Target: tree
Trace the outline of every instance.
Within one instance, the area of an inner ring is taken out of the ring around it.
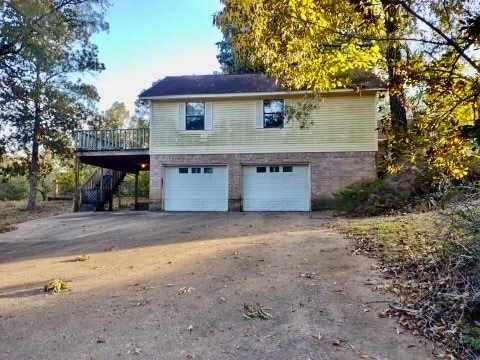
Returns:
[[[266,73],[278,77],[285,86],[294,89],[302,89],[307,88],[314,91],[325,91],[336,87],[348,79],[339,79],[339,74],[354,70],[368,70],[374,67],[381,56],[378,44],[362,44],[362,39],[350,35],[349,29],[359,25],[361,20],[351,7],[335,1],[313,1],[287,0],[273,1],[251,0],[224,0],[224,9],[216,15],[216,23],[224,33],[230,34],[230,40],[235,57],[250,64],[260,63],[264,65]],[[348,29],[342,30],[348,24]]]
[[[260,73],[264,72],[264,66],[258,61],[255,63],[250,63],[248,59],[241,58],[237,57],[232,47],[232,35],[233,31],[232,26],[226,26],[221,28],[223,35],[223,40],[216,43],[219,52],[216,57],[221,66],[222,72],[226,74],[239,74]],[[214,25],[219,25],[217,22],[217,17],[214,17]]]
[[[134,113],[130,120],[130,128],[149,128],[150,122],[150,104],[148,100],[138,99],[134,102],[135,108]]]
[[[130,114],[123,102],[114,101],[110,108],[105,111],[99,116],[93,118],[89,123],[90,128],[94,130],[109,129],[120,129],[125,128],[130,118]]]
[[[52,27],[67,23],[73,23],[79,20],[83,22],[95,31],[99,29],[104,30],[108,30],[108,24],[104,22],[98,23],[96,13],[92,7],[98,5],[103,8],[107,6],[107,2],[102,0],[57,0],[53,1],[37,0],[0,0],[0,59],[17,55],[29,47],[35,42],[42,41],[44,45],[47,45],[51,39],[55,38],[55,33],[51,31]],[[86,15],[94,15],[90,19],[84,18],[80,20],[78,16],[79,15],[78,8],[82,8]]]
[[[411,1],[391,0],[366,1],[362,0],[350,0],[341,2],[334,0],[282,0],[274,1],[252,0],[224,0],[224,9],[216,15],[216,24],[224,31],[231,30],[232,48],[236,57],[250,61],[262,61],[268,74],[276,77],[285,85],[293,89],[308,89],[318,92],[351,85],[356,70],[368,70],[384,78],[389,94],[389,116],[387,125],[389,134],[395,134],[395,140],[392,145],[407,137],[407,132],[419,134],[425,138],[427,127],[441,133],[440,129],[453,129],[457,136],[461,127],[447,125],[472,123],[478,111],[459,111],[467,107],[478,109],[479,77],[478,53],[470,50],[480,43],[480,16],[473,0],[455,0],[447,2],[440,0],[415,0]],[[408,120],[419,123],[445,121],[441,126],[433,127],[417,126],[415,131],[409,129]],[[412,154],[401,154],[397,151],[392,158],[401,161]],[[437,151],[425,153],[435,164]],[[438,104],[432,112],[427,111],[433,104]],[[452,84],[456,84],[456,93],[451,91]],[[451,152],[458,148],[451,143]],[[450,139],[457,138],[451,134]],[[457,175],[465,173],[460,170]]]
[[[1,18],[17,25],[18,34],[15,35],[15,27],[1,26],[1,41],[3,45],[11,43],[15,50],[0,58],[2,65],[0,69],[0,119],[9,131],[4,135],[10,152],[20,151],[25,154],[28,165],[29,191],[27,209],[35,209],[40,160],[43,151],[49,151],[55,156],[63,156],[71,153],[71,141],[68,134],[93,113],[93,103],[99,98],[93,87],[74,79],[74,75],[94,71],[101,71],[104,67],[98,60],[96,46],[90,42],[90,36],[95,32],[109,27],[104,21],[103,0],[34,0],[16,1],[3,1]],[[36,28],[42,18],[42,28],[31,32],[29,36],[22,34],[27,29]]]

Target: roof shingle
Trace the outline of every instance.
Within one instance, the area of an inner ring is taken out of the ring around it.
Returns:
[[[161,96],[219,94],[233,94],[248,93],[271,92],[283,91],[280,85],[276,84],[274,79],[265,77],[259,74],[223,75],[203,75],[181,76],[168,76],[154,84],[148,89],[141,93],[139,97],[154,97]]]
[[[217,74],[215,75],[168,76],[155,83],[151,87],[140,94],[140,98],[147,98],[169,96],[208,95],[262,93],[277,92],[287,91],[275,79],[266,77],[260,74]],[[349,86],[346,88],[361,89],[379,89],[385,86],[380,79],[371,72],[361,71],[352,71],[339,76],[348,79]]]

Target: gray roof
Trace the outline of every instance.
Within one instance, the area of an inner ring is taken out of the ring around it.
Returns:
[[[181,76],[168,76],[152,85],[152,87],[142,92],[139,97],[145,97],[193,95],[230,94],[252,93],[273,92],[283,91],[280,85],[276,84],[274,79],[265,77],[259,74],[250,74],[232,75],[220,74],[218,75],[203,75]]]
[[[239,94],[258,93],[281,92],[287,90],[272,78],[269,78],[259,74],[218,74],[216,75],[168,76],[155,83],[151,87],[140,94],[140,98],[144,98],[168,96],[209,95],[220,94]],[[375,75],[369,72],[359,71],[355,71],[343,74],[351,78],[349,88],[366,89],[377,89],[386,86]]]

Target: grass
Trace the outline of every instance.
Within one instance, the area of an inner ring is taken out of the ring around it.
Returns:
[[[22,200],[8,200],[4,201],[0,201],[0,214],[5,213],[11,210],[19,210],[24,209],[26,205],[26,201]]]
[[[364,219],[352,222],[346,226],[345,231],[357,240],[359,246],[373,252],[380,251],[382,260],[388,263],[392,263],[398,261],[421,256],[428,256],[432,250],[438,250],[440,244],[438,242],[438,219],[431,215],[419,214],[421,215],[412,216],[378,219]]]
[[[0,232],[10,231],[16,229],[12,225],[31,220],[67,213],[72,211],[73,207],[72,201],[39,201],[35,210],[29,211],[25,209],[26,205],[26,201],[0,201]]]
[[[480,350],[480,327],[478,326],[468,325],[464,325],[459,329],[466,342],[471,345],[474,349],[479,350]]]
[[[438,213],[413,214],[389,218],[364,219],[352,220],[342,229],[352,238],[356,253],[362,253],[377,259],[380,271],[388,290],[395,293],[401,306],[394,306],[387,310],[389,316],[395,317],[401,324],[411,331],[422,334],[450,353],[461,359],[480,358],[480,327],[469,324],[468,315],[478,300],[475,295],[480,293],[480,238],[480,214],[475,207],[472,211],[467,211],[442,214]]]

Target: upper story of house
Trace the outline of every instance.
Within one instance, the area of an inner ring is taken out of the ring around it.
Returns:
[[[286,91],[273,80],[256,74],[246,75],[210,75],[166,77],[141,94],[140,98],[149,100],[151,105],[150,154],[204,154],[237,153],[377,151],[377,97],[378,87],[366,87],[360,91],[352,89],[339,89],[323,94],[315,100],[316,104],[305,119],[309,126],[303,128],[299,122],[287,109],[291,107],[296,108],[312,95],[305,91]]]

